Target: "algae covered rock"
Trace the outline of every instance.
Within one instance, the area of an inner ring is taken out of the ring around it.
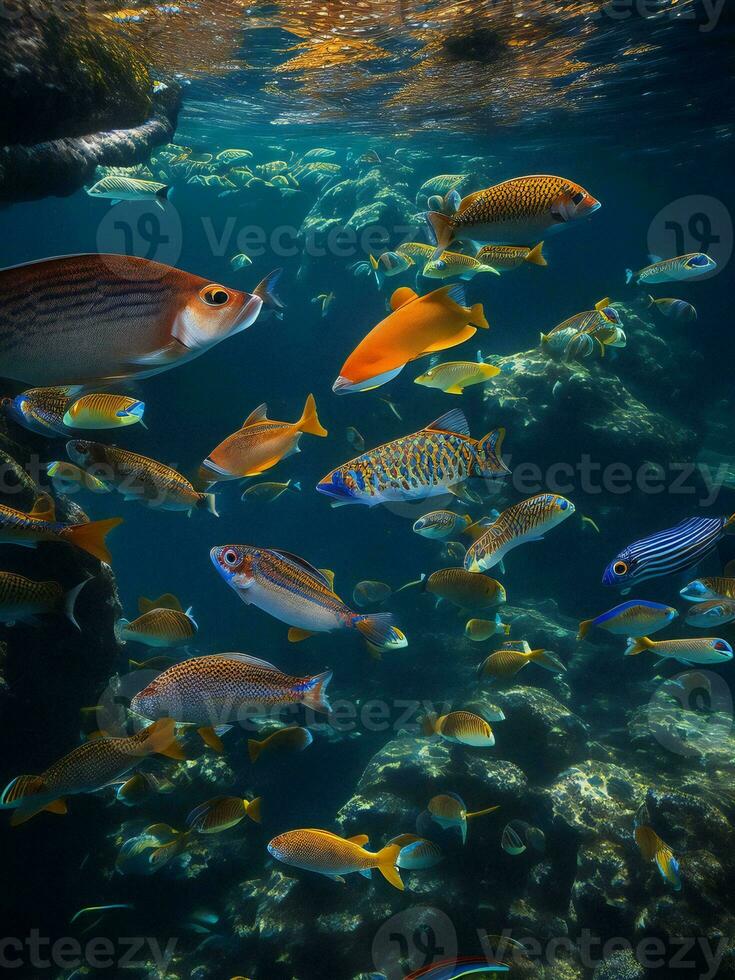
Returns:
[[[491,688],[487,698],[502,707],[506,717],[505,721],[494,726],[497,752],[522,766],[525,771],[552,776],[575,761],[585,757],[589,732],[587,725],[572,711],[546,690],[530,686],[515,686],[506,690]],[[482,699],[474,698],[474,704],[480,704]]]
[[[53,194],[70,194],[92,176],[97,165],[128,165],[140,161],[154,145],[164,142],[172,135],[180,102],[180,88],[173,79],[156,87],[144,57],[108,20],[88,17],[85,3],[73,0],[58,5],[48,0],[17,0],[3,12],[0,40],[0,85],[5,99],[0,132],[0,200],[23,200]]]

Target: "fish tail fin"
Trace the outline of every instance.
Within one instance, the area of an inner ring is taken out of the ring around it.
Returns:
[[[26,774],[15,777],[5,788],[0,796],[0,807],[7,808],[14,806],[18,801],[44,794],[46,790],[45,784],[40,776]]]
[[[633,278],[633,271],[629,268],[625,270],[625,280],[626,284],[630,284]]]
[[[376,280],[379,289],[382,287],[385,277],[380,267],[379,263],[372,254],[369,254],[370,265]]]
[[[625,651],[625,656],[635,656],[640,654],[653,647],[653,642],[648,637],[644,636],[639,638],[629,638],[629,644]]]
[[[580,622],[578,630],[577,639],[579,641],[583,640],[586,636],[591,626],[593,621],[592,619],[588,619]]]
[[[566,666],[552,653],[543,649],[537,649],[530,652],[529,656],[529,660],[548,670],[555,672],[566,672]]]
[[[426,216],[427,221],[436,246],[434,254],[432,256],[432,261],[440,257],[442,253],[450,244],[454,235],[454,223],[450,217],[439,212],[429,211]]]
[[[385,646],[393,637],[392,628],[394,624],[394,616],[390,613],[380,613],[376,614],[357,614],[353,616],[352,625],[369,641],[380,647]]]
[[[115,622],[114,627],[114,632],[115,638],[119,645],[123,645],[127,642],[124,636],[124,631],[130,622],[127,618],[122,617]]]
[[[378,869],[385,879],[392,885],[399,890],[404,891],[404,886],[397,868],[396,863],[401,850],[401,846],[396,844],[388,844],[377,853]]]
[[[63,599],[63,609],[64,613],[77,630],[81,629],[75,615],[75,610],[76,602],[80,593],[92,578],[92,576],[86,576],[81,582],[67,592]]]
[[[262,819],[261,811],[262,801],[261,797],[258,797],[253,800],[248,802],[246,812],[247,817],[256,823],[260,823]]]
[[[510,471],[501,458],[502,447],[506,432],[505,428],[500,427],[486,434],[479,442],[477,446],[477,455],[481,476],[493,476],[499,473],[509,473]]]
[[[542,350],[548,345],[548,335],[542,332],[541,332],[539,336],[539,345]]]
[[[209,492],[200,493],[197,504],[197,509],[206,511],[216,517],[220,516],[216,508],[216,494]]]
[[[421,586],[425,583],[426,577],[426,573],[421,573],[420,578],[407,582],[394,591],[394,595],[407,589],[414,587]]]
[[[438,716],[434,713],[429,713],[420,720],[422,735],[430,736],[436,733],[436,724]]]
[[[255,739],[249,739],[247,745],[249,758],[252,764],[253,763],[257,762],[262,749],[262,743]]]
[[[303,692],[302,702],[306,706],[316,711],[329,714],[332,710],[326,692],[327,687],[332,679],[333,671],[329,670],[314,676],[309,679],[308,686]]]
[[[475,303],[470,310],[470,324],[478,328],[489,329],[489,324],[484,314],[484,309],[482,303]]]
[[[310,393],[307,397],[302,416],[296,426],[300,431],[318,436],[325,437],[329,434],[321,424],[318,417],[314,396]]]
[[[646,307],[650,309],[652,306],[656,305],[658,301],[654,297],[649,294],[645,295]]]
[[[169,758],[181,761],[186,758],[182,747],[175,736],[176,722],[171,718],[161,718],[156,721],[146,730],[145,747],[147,754],[157,753]]]
[[[535,246],[534,246],[526,257],[526,261],[532,264],[535,264],[539,266],[546,266],[548,265],[547,261],[542,252],[544,242],[542,241]]]
[[[290,488],[296,491],[301,491],[302,489],[301,482],[297,480],[290,480],[289,483]]]
[[[62,529],[61,536],[99,560],[109,564],[111,560],[111,555],[105,543],[105,539],[108,533],[122,523],[123,519],[118,517],[75,525]]]
[[[277,285],[283,273],[283,268],[278,268],[265,277],[253,290],[253,294],[257,296],[263,301],[263,306],[279,310],[285,308],[285,304],[280,299],[275,291]]]
[[[735,533],[735,512],[726,520],[723,526],[723,531],[726,531],[728,534]]]

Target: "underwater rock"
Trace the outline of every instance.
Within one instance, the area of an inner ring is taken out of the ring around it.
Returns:
[[[556,828],[582,840],[609,837],[615,840],[630,839],[633,815],[645,798],[649,783],[642,775],[617,765],[591,760],[587,760],[562,772],[554,783],[539,792],[544,806]]]
[[[631,864],[635,859],[629,848],[610,840],[599,838],[581,845],[577,852],[576,874],[571,891],[571,904],[577,923],[586,924],[595,923],[596,928],[608,935],[621,935],[632,929],[637,909],[633,898]]]
[[[586,757],[589,729],[580,718],[547,691],[531,686],[517,686],[506,690],[491,688],[487,695],[488,700],[498,704],[506,715],[505,721],[494,726],[497,753],[521,766],[528,773],[550,777],[574,762]],[[481,705],[482,695],[473,699],[474,704]]]
[[[92,178],[97,165],[130,165],[145,159],[152,147],[168,140],[174,132],[180,101],[180,87],[173,79],[156,87],[143,57],[107,20],[87,18],[84,4],[72,1],[60,6],[47,0],[18,0],[2,15],[3,30],[0,36],[0,85],[5,99],[0,136],[0,200],[6,202],[69,194]]]
[[[538,348],[491,360],[502,370],[486,388],[484,395],[488,418],[497,424],[499,414],[512,437],[512,455],[511,464],[513,468],[528,460],[544,473],[552,466],[566,463],[575,466],[584,455],[593,452],[595,462],[604,467],[623,460],[633,469],[648,461],[664,465],[671,461],[681,462],[693,458],[698,448],[695,433],[683,421],[653,409],[638,399],[607,362],[566,363],[554,360]],[[562,431],[565,439],[557,438]]]
[[[413,832],[416,817],[433,795],[449,791],[459,794],[471,810],[483,809],[494,804],[505,805],[522,801],[528,789],[528,782],[522,770],[511,762],[498,760],[494,749],[485,751],[456,746],[443,742],[405,736],[391,741],[372,758],[358,782],[353,795],[342,807],[336,818],[341,833],[367,833],[374,837],[391,837],[400,833]]]
[[[636,959],[631,950],[617,950],[596,966],[593,976],[593,980],[642,980],[646,976],[646,972]]]

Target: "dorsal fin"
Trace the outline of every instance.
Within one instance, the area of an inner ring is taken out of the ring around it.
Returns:
[[[446,297],[463,308],[467,306],[465,287],[463,283],[449,284],[434,291],[430,295],[438,299]]]
[[[479,197],[486,192],[483,190],[479,190],[468,195],[462,198],[457,209],[457,213],[460,214],[469,208]]]
[[[606,307],[610,306],[610,302],[611,302],[609,297],[605,297],[596,303],[594,308],[596,311],[600,311]]]
[[[166,593],[155,599],[150,599],[141,596],[138,601],[138,607],[140,614],[144,614],[154,609],[161,608],[179,611],[183,611],[183,607],[178,599],[174,594]]]
[[[244,653],[234,652],[229,653],[208,655],[209,657],[224,660],[229,660],[260,667],[264,669],[280,672],[279,668],[268,662],[258,658],[256,658]]]
[[[445,431],[459,434],[463,436],[469,437],[470,433],[469,425],[464,412],[460,409],[452,409],[426,427],[426,430]]]
[[[242,424],[242,428],[244,428],[255,423],[267,420],[267,403],[263,403],[250,413],[250,414],[244,421]]]
[[[334,587],[335,573],[330,569],[317,569],[322,574],[329,584],[330,588],[334,591]]]
[[[414,290],[409,287],[400,287],[395,290],[391,297],[390,303],[392,311],[395,311],[406,304],[415,300],[418,299],[418,295]]]
[[[35,502],[30,512],[30,516],[37,519],[51,522],[55,521],[56,517],[55,504],[52,498],[47,494],[41,494]]]
[[[323,571],[318,569],[301,557],[289,552],[274,549],[273,554],[278,556],[290,563],[298,566],[313,576],[325,586],[331,590],[332,588],[328,578]]]

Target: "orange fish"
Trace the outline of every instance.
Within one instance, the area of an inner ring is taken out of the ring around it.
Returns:
[[[293,423],[269,420],[267,416],[267,404],[262,404],[247,417],[240,430],[230,435],[213,450],[200,466],[199,475],[202,480],[210,483],[259,475],[276,465],[282,459],[299,451],[299,441],[303,432],[323,437],[328,434],[319,421],[313,394],[308,394],[301,419]]]
[[[265,303],[275,307],[282,305],[272,291],[281,271],[269,275],[251,294],[226,287],[178,269],[142,258],[108,254],[87,254],[48,259],[0,270],[0,376],[39,385],[79,384],[83,382],[149,376],[182,364],[253,324]]]
[[[455,241],[472,241],[476,243],[525,243],[537,239],[569,222],[588,216],[601,207],[600,203],[578,184],[565,178],[549,175],[531,175],[511,179],[458,200],[456,213],[449,215],[430,211],[427,217],[436,238],[435,259]]]
[[[316,829],[299,829],[276,836],[268,845],[268,853],[283,863],[340,880],[344,874],[358,872],[367,878],[371,877],[371,870],[377,868],[392,885],[400,890],[404,887],[396,867],[401,848],[399,844],[389,844],[377,852],[368,852],[364,846],[368,841],[367,835],[357,835],[350,838],[343,838],[328,831]]]
[[[443,287],[422,297],[408,287],[398,288],[391,297],[391,314],[370,331],[348,358],[333,386],[333,392],[342,393],[371,390],[386,383],[398,375],[406,364],[422,356],[454,347],[471,338],[478,328],[489,329],[482,305],[478,303],[468,309],[463,285],[457,284]]]
[[[84,550],[102,562],[111,563],[111,557],[105,543],[106,534],[123,522],[119,517],[80,524],[64,524],[57,521],[55,514],[55,504],[51,498],[44,494],[35,503],[29,514],[0,503],[0,544],[14,544],[26,547],[36,547],[40,541],[66,541]]]

